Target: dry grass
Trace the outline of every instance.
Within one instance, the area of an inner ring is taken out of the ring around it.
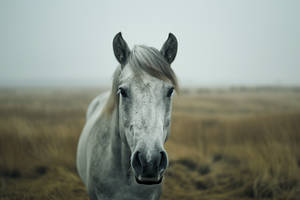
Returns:
[[[201,90],[191,93],[182,92],[180,96],[176,96],[172,127],[172,134],[167,144],[167,149],[170,159],[170,166],[164,180],[164,190],[162,198],[170,200],[183,199],[195,200],[206,199],[300,199],[300,95],[299,89],[283,89],[265,88],[263,89],[224,90]],[[77,141],[85,120],[85,110],[90,100],[99,92],[95,89],[0,89],[0,200],[13,199],[88,199],[85,188],[76,174],[75,165],[75,156]]]

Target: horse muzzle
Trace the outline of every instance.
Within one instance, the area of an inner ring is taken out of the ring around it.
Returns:
[[[160,151],[147,155],[147,156],[140,151],[136,151],[133,155],[132,161],[131,164],[133,169],[135,173],[135,178],[137,183],[140,184],[145,184],[150,185],[155,184],[159,184],[161,183],[163,178],[163,174],[168,164],[167,155],[165,151]]]

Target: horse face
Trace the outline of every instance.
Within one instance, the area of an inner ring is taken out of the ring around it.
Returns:
[[[170,132],[171,108],[173,90],[174,90],[173,86],[169,82],[163,81],[147,74],[143,74],[142,79],[137,79],[134,74],[130,66],[127,66],[122,70],[118,92],[119,98],[119,119],[121,134],[124,136],[121,136],[128,144],[132,153],[131,156],[131,165],[137,182],[143,184],[156,184],[161,182],[163,174],[168,164],[168,159],[167,154],[163,146]]]
[[[144,184],[156,184],[161,182],[163,174],[168,164],[167,154],[163,146],[170,132],[171,108],[171,101],[174,88],[170,81],[176,86],[176,81],[170,65],[174,60],[176,56],[178,46],[176,37],[171,33],[163,45],[160,51],[152,48],[145,49],[144,47],[136,48],[131,51],[120,32],[114,37],[113,44],[114,53],[116,58],[121,65],[122,70],[118,81],[119,109],[119,127],[121,140],[127,143],[131,151],[131,165],[136,178],[137,183]],[[154,76],[158,71],[170,80],[169,82]],[[145,68],[154,68],[154,74],[150,75],[141,69]],[[140,71],[138,75],[137,71]]]

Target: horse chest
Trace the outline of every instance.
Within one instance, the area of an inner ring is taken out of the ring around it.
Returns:
[[[161,185],[141,185],[136,183],[134,179],[130,175],[122,173],[122,169],[120,165],[113,165],[112,163],[108,163],[102,162],[97,165],[97,170],[94,169],[90,175],[90,179],[91,181],[89,185],[90,196],[96,196],[98,200],[107,200],[105,199],[114,200],[141,200],[139,199],[148,200],[158,200],[161,192]]]
[[[127,185],[129,184],[118,180],[106,180],[105,182],[101,182],[96,185],[95,195],[96,195],[98,200],[130,200],[158,200],[160,196],[161,190],[162,189],[158,186],[141,186],[134,184]]]

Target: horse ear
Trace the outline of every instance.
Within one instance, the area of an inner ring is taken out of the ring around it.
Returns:
[[[177,52],[178,44],[176,37],[171,33],[170,32],[167,40],[162,47],[160,51],[161,53],[169,64],[171,64],[174,60],[176,56]]]
[[[113,48],[115,56],[118,61],[121,65],[122,66],[124,66],[126,63],[130,53],[130,50],[126,42],[123,38],[121,32],[120,32],[114,37],[113,42]]]

